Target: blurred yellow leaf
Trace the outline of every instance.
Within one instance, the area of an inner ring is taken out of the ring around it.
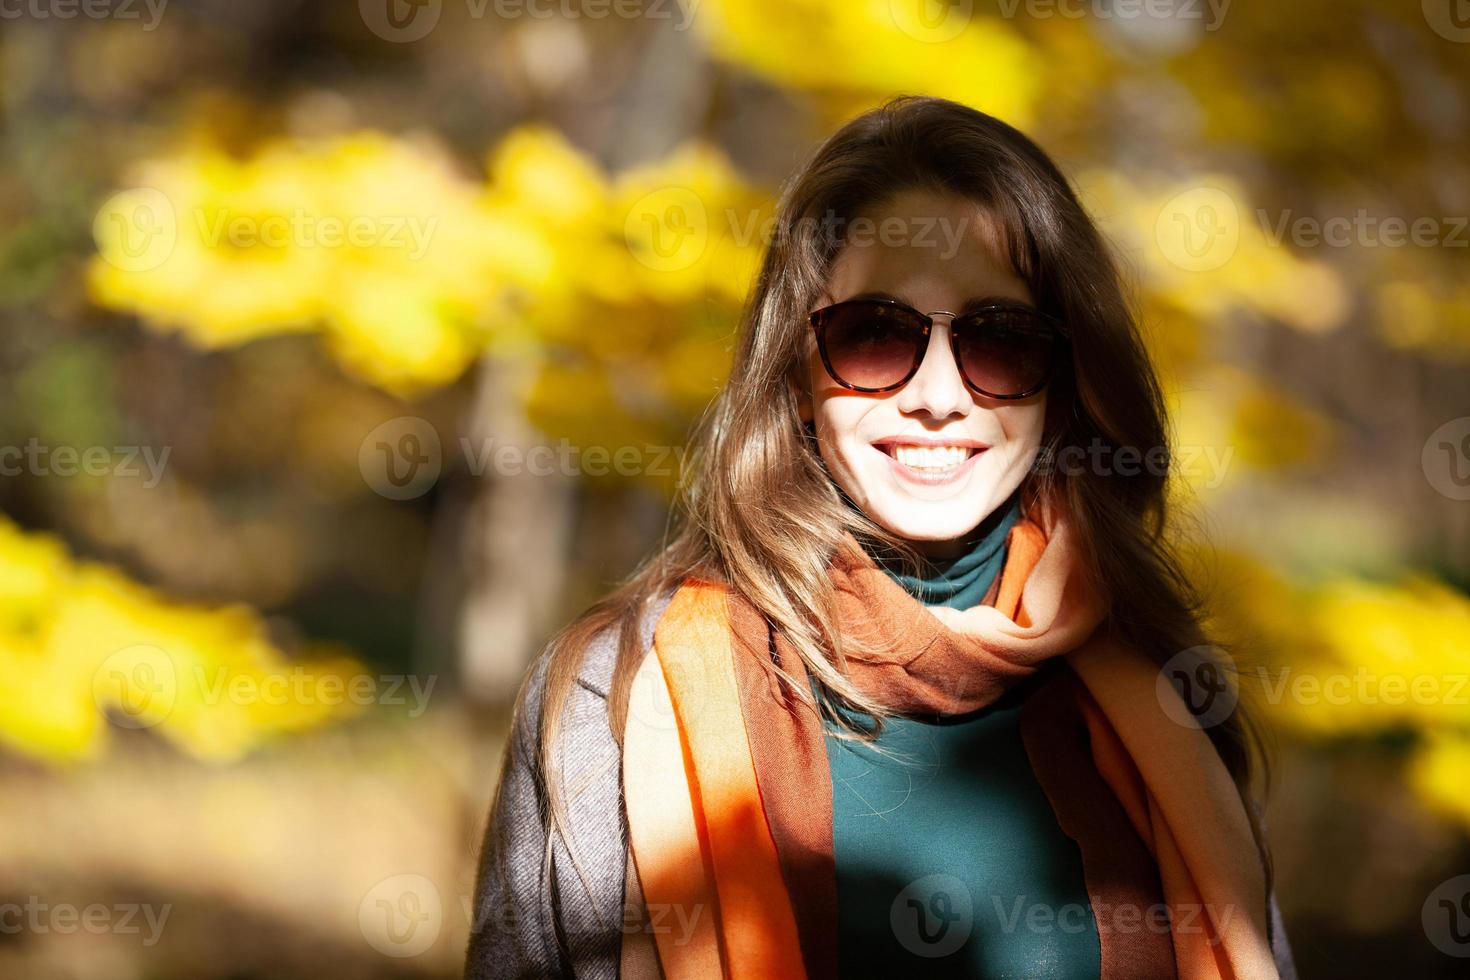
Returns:
[[[223,760],[237,758],[276,735],[329,722],[359,711],[366,700],[359,696],[372,681],[348,653],[331,648],[309,663],[294,664],[270,641],[260,617],[243,606],[208,608],[172,602],[105,566],[71,560],[61,543],[46,535],[30,534],[0,517],[0,672],[6,679],[0,705],[0,740],[23,753],[58,762],[97,758],[105,747],[108,717],[127,728],[153,729],[195,757]]]

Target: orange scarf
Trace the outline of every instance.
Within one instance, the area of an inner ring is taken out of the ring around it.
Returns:
[[[984,706],[1050,658],[1063,655],[1066,665],[1024,703],[1020,725],[1029,758],[1065,832],[1077,841],[1099,931],[1103,980],[1177,976],[1183,980],[1275,980],[1277,973],[1267,939],[1265,880],[1240,795],[1204,730],[1170,721],[1162,699],[1179,697],[1148,657],[1107,636],[1104,605],[1087,579],[1065,518],[1046,507],[1040,522],[1025,518],[1011,530],[995,603],[962,610],[924,606],[881,570],[850,535],[832,567],[843,637],[860,636],[881,654],[848,658],[853,680],[899,712],[961,713]],[[820,717],[778,683],[770,652],[799,683],[809,683],[801,659],[752,604],[719,583],[692,579],[681,585],[655,627],[654,650],[635,675],[623,743],[624,796],[631,852],[646,908],[677,909],[693,931],[654,931],[658,957],[667,980],[836,977],[836,905],[830,777]],[[1170,910],[1170,928],[1150,927],[1149,910],[1163,903]],[[1181,701],[1173,717],[1189,716]]]

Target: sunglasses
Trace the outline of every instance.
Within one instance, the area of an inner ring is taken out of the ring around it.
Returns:
[[[936,315],[950,316],[950,347],[966,386],[978,393],[995,399],[1021,399],[1037,393],[1045,386],[1066,336],[1059,320],[1022,303],[994,302],[959,315],[940,310],[926,315],[895,299],[873,298],[848,300],[812,312],[807,319],[815,333],[819,353],[829,374],[843,387],[860,392],[884,392],[903,387],[920,368]]]

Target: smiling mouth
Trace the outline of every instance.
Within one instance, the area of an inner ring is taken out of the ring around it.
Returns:
[[[938,475],[955,470],[973,456],[983,451],[983,447],[954,445],[917,445],[898,443],[873,444],[875,448],[889,456],[901,465],[918,473]]]

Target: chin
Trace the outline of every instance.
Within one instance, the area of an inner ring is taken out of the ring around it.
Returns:
[[[941,543],[954,541],[969,533],[980,524],[983,518],[977,515],[974,519],[954,522],[947,522],[941,525],[927,523],[921,526],[916,526],[911,522],[880,521],[881,524],[900,537],[915,543]]]
[[[952,541],[969,533],[983,521],[986,515],[975,505],[962,508],[910,498],[901,500],[885,495],[868,514],[877,523],[904,539],[915,542],[941,542]]]
[[[1021,478],[1006,479],[1011,474],[1003,474],[999,480],[989,473],[976,473],[964,484],[935,499],[926,499],[922,494],[935,491],[925,488],[911,488],[896,484],[887,473],[866,471],[857,482],[861,497],[848,492],[853,499],[863,501],[862,509],[873,521],[899,537],[917,544],[953,542],[971,533],[1003,504],[1021,482]]]

